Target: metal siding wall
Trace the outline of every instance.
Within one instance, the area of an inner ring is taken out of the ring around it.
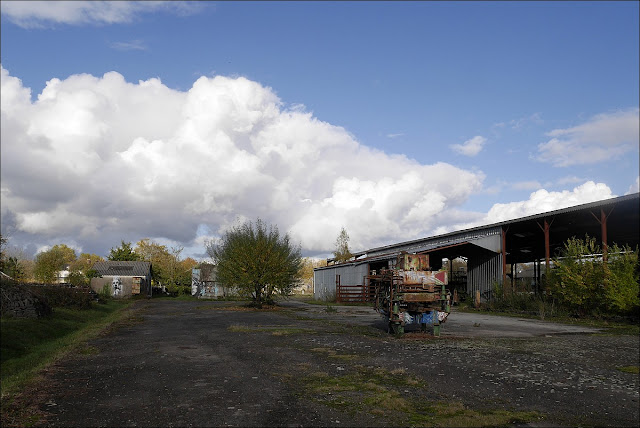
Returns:
[[[368,274],[368,263],[364,263],[356,265],[352,264],[346,265],[340,265],[333,267],[325,268],[314,271],[314,298],[318,300],[331,300],[335,299],[336,291],[336,275],[340,275],[340,283],[343,285],[363,285],[364,276]]]
[[[502,254],[485,251],[479,251],[469,258],[467,268],[467,292],[471,298],[475,295],[476,291],[480,291],[482,298],[490,297],[495,283],[500,283],[502,280]]]

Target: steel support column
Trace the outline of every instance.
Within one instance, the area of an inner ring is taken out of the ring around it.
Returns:
[[[553,219],[550,224],[545,217],[543,225],[537,224],[544,233],[544,238],[545,260],[545,273],[547,276],[550,269],[550,227],[553,222]],[[539,271],[540,273],[540,268]]]
[[[601,225],[601,237],[602,243],[603,261],[606,267],[608,251],[607,230],[607,221],[609,216],[613,210],[613,209],[606,215],[603,207],[600,210],[600,219],[592,212],[591,213]]]
[[[506,234],[508,230],[508,227],[501,227],[501,244],[502,266],[502,281],[503,297],[506,296],[506,275],[507,277],[506,269]]]

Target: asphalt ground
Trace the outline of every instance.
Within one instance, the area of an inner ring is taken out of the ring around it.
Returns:
[[[354,389],[336,395],[314,383],[319,377],[329,382],[367,371],[388,374],[390,388],[397,383],[392,376],[411,379],[416,387],[398,390],[420,402],[458,403],[478,411],[536,412],[544,417],[524,425],[535,426],[639,426],[639,375],[620,371],[619,367],[638,366],[640,346],[638,337],[605,335],[593,329],[518,318],[451,312],[439,338],[411,332],[399,338],[386,334],[386,322],[367,307],[339,307],[328,313],[325,307],[288,300],[275,311],[249,311],[232,302],[151,300],[136,302],[127,321],[89,343],[83,351],[56,364],[44,376],[36,404],[44,416],[39,425],[54,426],[400,426],[408,424],[400,413],[383,404],[378,410],[366,405],[364,392]]]

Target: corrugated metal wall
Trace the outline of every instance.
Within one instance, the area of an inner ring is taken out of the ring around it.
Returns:
[[[471,296],[475,296],[475,292],[479,290],[483,299],[489,298],[493,289],[494,284],[502,282],[502,254],[493,252],[476,246],[473,254],[469,254],[467,266],[467,293]]]
[[[334,300],[336,295],[336,275],[340,275],[340,281],[341,285],[363,285],[364,276],[369,274],[369,267],[368,263],[362,263],[358,264],[349,264],[332,266],[319,269],[314,271],[314,298],[318,300]]]

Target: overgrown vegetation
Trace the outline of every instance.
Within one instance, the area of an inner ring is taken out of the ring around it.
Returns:
[[[549,274],[548,289],[552,296],[557,299],[560,304],[582,315],[598,315],[608,313],[619,315],[626,315],[637,314],[640,306],[638,283],[638,251],[627,246],[621,247],[614,245],[607,250],[607,262],[603,261],[602,250],[594,238],[586,236],[584,240],[573,237],[565,243],[564,248],[559,257],[554,258],[554,268]]]
[[[606,261],[601,248],[595,239],[587,235],[584,239],[572,238],[567,241],[562,250],[553,260],[553,269],[549,272],[544,285],[545,291],[541,293],[514,292],[513,290],[504,290],[498,283],[494,287],[492,300],[486,305],[489,310],[535,314],[542,319],[552,317],[589,317],[601,319],[630,319],[637,320],[640,316],[638,249],[634,250],[628,246],[620,247],[616,245],[609,247],[606,253]]]

